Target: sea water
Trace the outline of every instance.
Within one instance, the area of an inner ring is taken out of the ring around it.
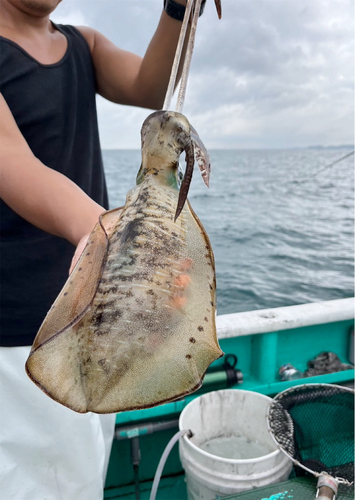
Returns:
[[[207,441],[199,446],[199,448],[213,455],[229,459],[252,459],[264,456],[272,452],[272,448],[251,439],[243,435],[233,435],[229,436],[220,436]]]
[[[189,196],[191,204],[207,231],[215,254],[217,282],[217,311],[221,314],[343,298],[353,296],[354,214],[354,198],[353,157],[348,158],[305,182],[295,183],[350,152],[350,149],[300,149],[296,150],[220,150],[210,151],[212,169],[209,189],[203,184],[199,171],[195,169]],[[124,205],[127,191],[135,185],[135,178],[141,162],[140,150],[104,150],[104,162],[108,184],[111,208]],[[184,164],[184,154],[180,161]]]

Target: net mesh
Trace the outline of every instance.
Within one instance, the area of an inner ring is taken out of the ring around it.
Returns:
[[[354,391],[343,387],[323,384],[306,384],[286,390],[275,397],[269,408],[268,415],[269,428],[279,446],[292,458],[301,465],[316,473],[326,472],[334,477],[342,479],[350,483],[354,481]]]

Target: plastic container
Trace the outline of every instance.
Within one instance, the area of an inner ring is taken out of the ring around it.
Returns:
[[[296,369],[292,364],[288,363],[283,365],[282,365],[279,370],[279,374],[281,381],[285,381],[296,380],[304,377],[303,373]]]
[[[213,500],[218,497],[272,484],[286,480],[292,468],[292,461],[278,449],[268,433],[266,421],[266,411],[271,399],[256,392],[232,389],[211,392],[197,398],[187,405],[180,415],[179,424],[180,429],[191,429],[193,437],[189,439],[185,435],[179,442],[180,457],[185,473],[189,500]],[[214,445],[220,441],[225,448],[223,457],[209,452],[215,449]],[[239,458],[225,458],[225,456],[239,456]],[[236,444],[236,449],[231,448],[230,444]]]

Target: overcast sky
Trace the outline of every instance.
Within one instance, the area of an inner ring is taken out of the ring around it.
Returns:
[[[218,20],[213,0],[207,0],[205,12],[199,21],[196,41],[183,112],[199,133],[207,148],[275,148],[306,147],[310,145],[328,145],[352,144],[354,135],[353,122],[354,111],[353,94],[354,55],[353,38],[353,0],[222,0],[223,20]],[[163,0],[64,0],[52,15],[52,21],[59,23],[92,26],[120,47],[143,56],[160,17]],[[99,122],[102,148],[140,148],[140,128],[149,111],[110,103],[98,97]]]

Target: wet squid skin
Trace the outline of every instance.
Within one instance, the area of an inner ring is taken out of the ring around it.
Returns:
[[[94,350],[96,336],[100,337],[100,356],[105,336],[121,334],[128,340],[122,340],[122,352],[128,360],[132,350],[136,356],[151,354],[158,344],[173,333],[174,321],[179,320],[172,313],[184,303],[188,290],[184,291],[180,284],[181,280],[186,281],[191,263],[187,256],[187,248],[185,239],[186,223],[182,214],[177,224],[173,222],[177,201],[177,196],[174,190],[159,196],[159,190],[154,187],[154,183],[148,182],[136,188],[127,198],[127,209],[123,209],[119,222],[109,243],[109,257],[105,265],[99,287],[92,305],[92,316],[78,325],[78,337],[84,331],[89,338],[90,351]],[[115,355],[114,349],[108,337],[106,357],[96,361],[107,373],[123,368],[113,362]]]
[[[109,251],[111,255],[107,260],[92,307],[92,316],[82,321],[78,326],[77,335],[79,339],[83,331],[86,341],[81,343],[81,359],[89,359],[83,370],[83,375],[89,378],[93,368],[106,371],[108,378],[111,372],[124,371],[128,369],[131,356],[142,357],[152,354],[166,338],[174,334],[174,322],[180,320],[174,309],[180,309],[183,300],[187,300],[188,290],[184,291],[179,284],[181,275],[185,281],[189,273],[185,233],[184,216],[180,217],[179,223],[173,223],[177,200],[176,194],[165,195],[163,211],[158,201],[158,191],[149,183],[138,187],[138,193],[132,193],[128,200],[131,204],[127,210],[123,210],[118,226],[110,240]],[[112,335],[122,335],[120,354],[116,358],[116,347],[111,340]],[[142,206],[141,198],[148,199]],[[95,349],[96,342],[100,348]]]
[[[104,213],[79,262],[42,326],[34,343],[26,368],[29,375],[49,396],[76,411],[104,413],[147,407],[173,400],[198,388],[209,364],[222,355],[217,342],[215,323],[215,278],[213,254],[205,231],[188,203],[183,200],[180,213],[176,220],[176,209],[180,199],[177,176],[178,159],[183,149],[187,150],[187,161],[191,161],[190,128],[185,116],[170,112],[158,112],[148,117],[142,128],[142,165],[137,177],[138,185],[128,192],[125,207]],[[102,265],[91,274],[91,266],[98,264],[92,249],[102,253]],[[64,309],[67,316],[62,325],[56,316]],[[83,271],[90,277],[83,280]]]

